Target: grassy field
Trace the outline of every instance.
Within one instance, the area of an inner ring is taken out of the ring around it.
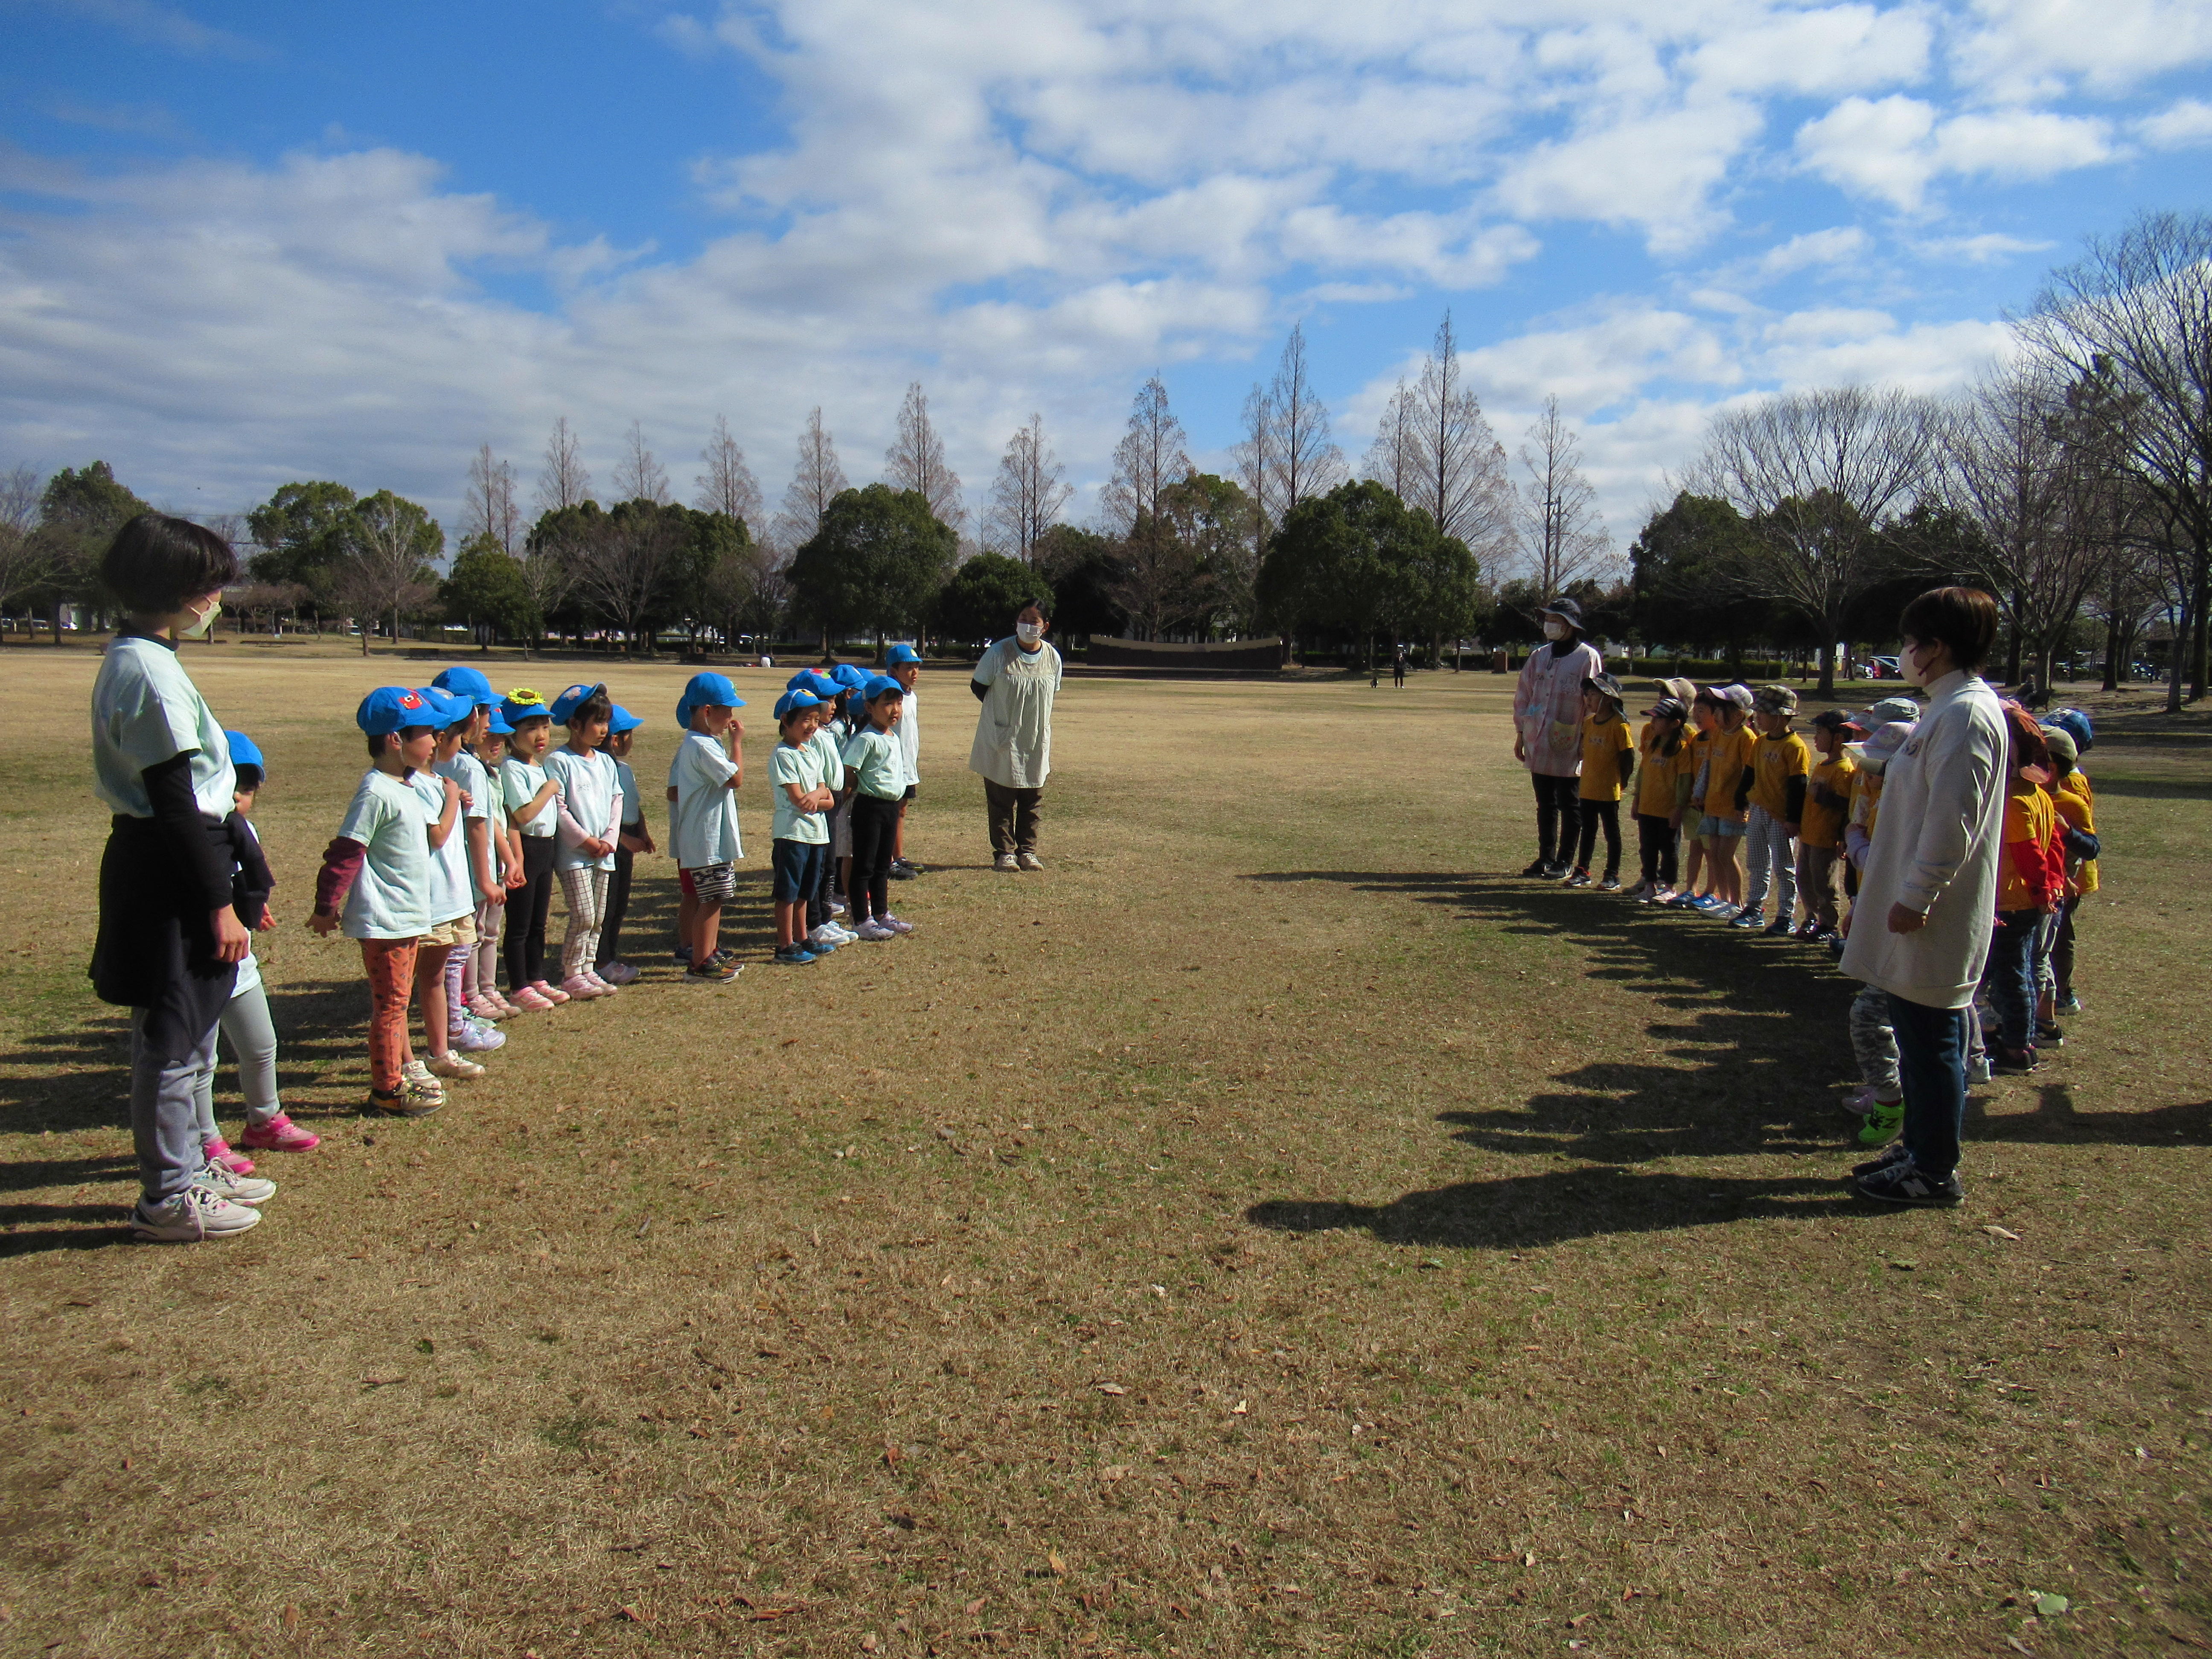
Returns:
[[[0,917],[0,1653],[56,1656],[472,1654],[2109,1654],[2212,1647],[2205,1203],[2212,1143],[2212,1003],[2203,969],[2210,749],[2096,750],[2107,886],[2082,917],[2081,1016],[2044,1073],[1976,1091],[1961,1211],[1879,1213],[1845,1193],[1846,986],[1811,949],[1512,878],[1532,840],[1501,676],[1418,674],[1413,685],[1068,684],[1061,700],[1041,877],[990,872],[959,676],[924,679],[925,786],[911,848],[934,872],[898,892],[916,935],[712,991],[670,982],[671,866],[644,864],[631,934],[647,979],[615,1000],[518,1020],[490,1074],[419,1125],[363,1121],[358,959],[301,927],[312,872],[362,765],[349,710],[389,667],[212,647],[189,658],[216,708],[272,758],[258,823],[282,882],[267,968],[289,1107],[326,1145],[268,1168],[284,1189],[250,1237],[194,1249],[130,1246],[121,1021],[85,987],[102,818],[86,783],[88,653],[0,649],[0,685],[24,726],[9,759]],[[649,787],[673,749],[677,668],[619,671]],[[764,947],[766,796],[749,780],[739,943]],[[740,670],[759,780],[774,675]]]

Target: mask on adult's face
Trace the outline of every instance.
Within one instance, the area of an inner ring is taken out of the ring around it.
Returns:
[[[1565,623],[1556,617],[1547,617],[1543,623],[1543,630],[1547,638],[1555,641],[1565,638],[1570,631]]]
[[[1020,642],[1025,645],[1034,645],[1041,640],[1043,631],[1042,625],[1027,623],[1018,623],[1016,626],[1016,635]]]
[[[1928,649],[1924,645],[1908,645],[1901,649],[1899,659],[1900,677],[1909,684],[1918,688],[1924,688],[1929,682],[1929,677],[1923,669],[1922,653]]]
[[[194,623],[181,630],[182,637],[193,640],[205,640],[210,636],[213,624],[220,615],[222,608],[219,599]]]

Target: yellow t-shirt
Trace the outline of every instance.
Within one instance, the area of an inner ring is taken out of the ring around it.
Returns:
[[[1698,751],[1693,739],[1686,737],[1673,755],[1660,754],[1656,748],[1657,738],[1653,726],[1647,723],[1640,745],[1641,764],[1635,809],[1638,815],[1670,818],[1675,809],[1679,780],[1686,775],[1693,777]]]
[[[1811,750],[1802,737],[1791,731],[1778,738],[1760,736],[1756,739],[1753,757],[1753,781],[1750,794],[1751,805],[1762,808],[1779,822],[1787,820],[1788,799],[1787,779],[1810,774]]]
[[[1735,819],[1740,815],[1735,801],[1741,775],[1752,761],[1757,734],[1747,725],[1732,732],[1716,728],[1710,735],[1707,787],[1703,810],[1706,815]]]
[[[1833,760],[1817,761],[1810,772],[1800,833],[1801,845],[1817,848],[1834,848],[1840,844],[1857,768],[1846,754]],[[1819,799],[1823,790],[1839,799],[1841,805],[1831,806]]]
[[[1713,732],[1698,730],[1686,734],[1683,751],[1685,769],[1692,778],[1692,795],[1686,805],[1692,815],[1704,811],[1704,800],[1699,779],[1711,752]]]
[[[1850,777],[1850,805],[1846,818],[1847,825],[1857,825],[1870,839],[1875,829],[1884,781],[1883,775],[1855,768]]]
[[[2056,814],[2071,827],[2086,834],[2095,835],[2094,792],[2085,776],[2076,768],[2062,779],[2052,798]],[[2070,884],[2075,895],[2084,896],[2099,890],[2100,882],[2097,860],[2085,860],[2071,871]]]
[[[2002,817],[2002,839],[2005,845],[2000,849],[2000,887],[1996,906],[2000,912],[2036,908],[2036,901],[2018,871],[2013,847],[2024,842],[2033,850],[2027,854],[2031,862],[2040,855],[2052,836],[2056,812],[2051,796],[2039,786],[2022,781],[2006,796]]]
[[[1616,714],[1601,721],[1586,714],[1581,724],[1581,764],[1579,799],[1595,801],[1618,801],[1623,794],[1619,756],[1633,752],[1634,742],[1626,721]]]

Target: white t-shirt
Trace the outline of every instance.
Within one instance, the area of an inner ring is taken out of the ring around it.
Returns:
[[[643,815],[641,799],[634,770],[627,760],[616,759],[615,763],[621,806],[619,822],[623,825],[641,823]]]
[[[95,680],[92,706],[93,749],[95,792],[113,813],[144,819],[154,815],[141,774],[186,751],[196,751],[190,769],[195,801],[203,813],[222,819],[234,809],[235,778],[224,732],[171,647],[163,641],[125,635],[108,644]]]
[[[738,772],[720,740],[693,731],[684,735],[672,764],[671,782],[678,793],[672,811],[672,854],[680,869],[696,870],[737,860],[743,856],[736,791],[726,784]]]
[[[553,806],[563,811],[574,829],[561,824],[555,859],[556,870],[594,868],[611,871],[615,865],[611,850],[594,859],[582,851],[576,837],[580,835],[613,842],[619,832],[621,800],[619,777],[612,758],[597,749],[580,754],[564,746],[548,754],[544,763],[544,775],[562,786],[562,795]]]
[[[919,781],[918,765],[919,744],[918,716],[918,691],[908,691],[904,696],[900,720],[894,730],[902,753],[904,786],[917,786]]]
[[[1049,774],[1052,705],[1062,677],[1060,657],[1050,643],[1041,643],[1036,653],[1024,653],[1017,640],[1008,638],[986,649],[971,678],[989,689],[980,711],[969,769],[1006,788],[1043,787]]]
[[[769,776],[773,803],[772,838],[814,844],[825,844],[830,838],[826,814],[819,811],[804,812],[793,804],[786,785],[796,784],[802,795],[823,787],[826,781],[825,760],[819,745],[811,740],[804,746],[780,741],[770,755]]]
[[[460,809],[448,846],[459,842],[465,895],[473,913],[479,897],[475,889],[475,876],[466,825],[470,819],[485,823],[487,866],[495,879],[499,872],[498,857],[494,840],[500,832],[503,817],[497,809],[502,790],[493,783],[480,760],[464,748],[449,761],[439,763],[434,769],[442,775],[451,777],[468,798],[468,804]]]
[[[431,913],[431,857],[427,830],[438,813],[426,813],[425,798],[408,783],[372,767],[363,776],[337,833],[366,847],[366,856],[347,898],[342,919],[343,932],[353,939],[405,939],[418,938],[434,924]]]
[[[529,805],[548,781],[544,769],[537,763],[524,762],[510,755],[501,762],[500,775],[505,805],[510,816]],[[513,820],[520,835],[526,837],[550,837],[556,836],[559,802],[550,799],[532,818]]]
[[[441,845],[430,850],[429,905],[431,926],[439,926],[474,912],[474,897],[465,850],[465,830],[457,809],[455,823]],[[410,785],[424,802],[432,823],[443,814],[446,775],[435,769],[410,774]]]
[[[261,988],[264,983],[257,957],[249,947],[248,952],[237,965],[237,971],[234,983],[233,1000],[246,993]],[[249,821],[246,824],[251,833],[252,828]],[[234,863],[234,873],[239,867]]]

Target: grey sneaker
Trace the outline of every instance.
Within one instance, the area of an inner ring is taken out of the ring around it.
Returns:
[[[1019,868],[1015,855],[1010,853],[996,854],[994,864],[994,869],[998,872],[1016,872]]]
[[[1857,1179],[1856,1188],[1863,1196],[1885,1204],[1924,1207],[1948,1206],[1960,1203],[1964,1192],[1954,1174],[1937,1177],[1923,1171],[1908,1155]]]
[[[1042,871],[1045,866],[1033,852],[1023,851],[1016,855],[1016,865],[1018,869],[1024,872]]]
[[[192,1185],[234,1204],[255,1207],[274,1197],[277,1189],[275,1182],[261,1177],[236,1174],[220,1163],[209,1161],[194,1177]]]
[[[132,1207],[131,1224],[133,1237],[143,1241],[161,1243],[200,1242],[210,1238],[226,1237],[249,1230],[263,1218],[258,1210],[228,1200],[204,1188],[192,1186],[159,1206],[149,1206],[142,1200]]]

